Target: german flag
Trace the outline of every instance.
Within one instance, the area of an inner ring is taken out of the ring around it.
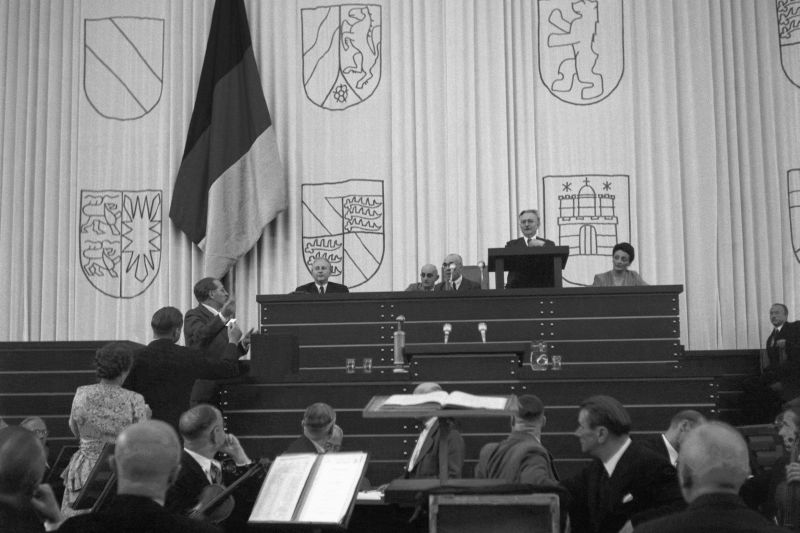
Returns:
[[[286,208],[286,175],[279,156],[275,132],[263,92],[253,50],[246,12],[243,0],[216,0],[207,47],[184,153],[174,187],[169,217],[205,253],[205,275],[220,278],[245,254],[255,245],[267,224]]]

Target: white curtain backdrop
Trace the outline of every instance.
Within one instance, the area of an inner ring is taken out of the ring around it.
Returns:
[[[767,310],[773,301],[786,302],[792,317],[800,318],[798,288],[800,225],[800,192],[800,150],[800,32],[797,0],[601,0],[585,9],[567,0],[370,0],[370,4],[338,4],[324,0],[250,0],[246,2],[256,58],[289,181],[289,208],[266,229],[258,245],[236,265],[232,277],[240,319],[246,327],[258,325],[257,294],[284,293],[309,280],[304,252],[323,227],[339,236],[344,281],[355,291],[401,290],[418,277],[418,266],[457,251],[469,265],[486,259],[486,250],[517,236],[516,212],[532,207],[542,210],[541,236],[575,247],[565,276],[573,286],[591,283],[593,273],[610,269],[610,244],[627,239],[638,250],[633,267],[651,284],[682,284],[681,339],[688,349],[756,348],[768,334]],[[0,340],[150,339],[149,318],[159,306],[193,307],[192,284],[204,275],[202,253],[172,226],[167,214],[194,103],[213,7],[213,0],[0,0],[0,269],[7,283],[0,304]],[[310,70],[321,13],[338,30],[333,44],[349,86],[324,69]],[[347,201],[374,202],[377,217],[369,233],[348,232]],[[356,87],[351,70],[371,66],[372,78]],[[346,53],[344,34],[361,53],[361,66]],[[323,103],[318,96],[320,86],[335,89]],[[558,76],[575,83],[559,92]],[[584,201],[603,208],[589,213]]]

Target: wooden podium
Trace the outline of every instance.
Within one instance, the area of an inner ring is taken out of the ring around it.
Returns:
[[[566,265],[569,254],[569,246],[547,246],[545,247],[513,248],[489,248],[488,253],[488,270],[495,273],[496,289],[504,288],[504,271],[512,271],[523,273],[536,272],[543,282],[534,284],[538,287],[547,287],[562,288],[562,270]]]

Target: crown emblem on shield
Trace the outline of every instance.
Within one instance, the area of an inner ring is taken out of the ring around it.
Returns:
[[[154,109],[160,100],[163,86],[163,64],[164,20],[156,18],[130,17],[110,17],[98,19],[85,19],[84,24],[84,91],[90,105],[97,113],[106,118],[120,120],[134,120],[144,116]]]
[[[82,190],[81,194],[79,236],[81,269],[89,282],[102,293],[115,298],[132,298],[144,292],[156,278],[160,268],[162,237],[162,190],[127,191],[121,190]]]
[[[303,83],[308,99],[318,106],[330,110],[343,110],[361,103],[372,95],[380,82],[382,51],[381,18],[381,6],[374,4],[342,4],[302,9]]]
[[[385,207],[383,181],[354,179],[335,183],[307,184],[302,185],[302,241],[303,261],[310,274],[313,260],[324,256],[332,265],[331,279],[352,288],[364,284],[376,274],[382,262],[384,254],[384,213]]]

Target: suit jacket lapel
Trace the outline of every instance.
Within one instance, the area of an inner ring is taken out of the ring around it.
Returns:
[[[434,423],[430,430],[427,434],[422,446],[414,468],[416,469],[420,463],[422,458],[427,455],[429,451],[433,448],[436,438],[438,438],[439,424],[438,419]]]

